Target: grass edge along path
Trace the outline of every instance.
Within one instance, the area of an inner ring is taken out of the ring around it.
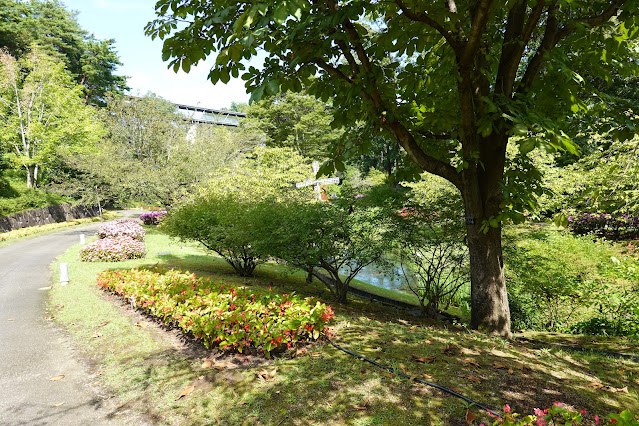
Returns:
[[[171,243],[166,237],[150,232],[147,236],[147,259],[114,263],[79,263],[77,253],[79,245],[74,246],[58,260],[70,263],[70,284],[64,287],[53,286],[50,311],[67,330],[95,366],[101,384],[115,393],[124,406],[145,414],[154,422],[168,424],[182,423],[275,424],[317,423],[322,424],[464,424],[467,407],[455,399],[365,366],[327,345],[309,349],[309,355],[261,362],[243,356],[225,357],[220,352],[198,349],[173,337],[120,302],[110,300],[96,285],[95,277],[99,270],[168,263],[196,266],[206,258],[193,246]],[[334,307],[339,313],[335,330],[337,343],[408,374],[434,380],[478,401],[495,406],[509,403],[515,411],[530,413],[542,396],[548,405],[556,398],[573,407],[602,415],[627,408],[638,411],[639,365],[589,354],[574,355],[547,349],[535,350],[460,329],[399,317],[394,310],[387,310],[354,300],[350,307]],[[265,279],[234,279],[254,285],[268,285],[274,278],[273,267]],[[589,386],[592,382],[616,389],[629,388],[626,392],[609,393]],[[493,424],[487,416],[475,411],[475,417],[487,424]]]

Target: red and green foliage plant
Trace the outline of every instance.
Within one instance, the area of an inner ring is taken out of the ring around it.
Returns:
[[[576,411],[570,411],[563,407],[562,403],[556,402],[552,407],[542,410],[538,408],[534,408],[534,415],[521,416],[513,412],[507,403],[504,407],[504,413],[503,417],[498,417],[489,413],[490,416],[496,418],[492,425],[511,426],[529,426],[570,425],[593,424],[612,424],[623,426],[639,426],[639,414],[625,410],[620,413],[612,413],[605,417],[600,417],[597,415],[590,415],[586,410]]]
[[[332,308],[311,297],[302,298],[295,294],[276,294],[271,290],[259,293],[247,288],[236,288],[226,283],[214,283],[210,279],[198,278],[192,273],[157,267],[152,269],[111,270],[100,273],[97,279],[97,285],[130,300],[134,305],[145,310],[165,323],[174,325],[202,340],[207,348],[216,343],[220,348],[235,350],[241,353],[247,350],[259,350],[268,356],[274,352],[311,340],[318,340],[326,330],[327,325],[334,315]]]

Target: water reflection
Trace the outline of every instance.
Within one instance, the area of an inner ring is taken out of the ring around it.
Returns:
[[[355,278],[356,279],[375,286],[389,290],[406,292],[405,282],[400,275],[401,270],[399,266],[395,266],[390,268],[386,267],[381,267],[375,264],[371,264],[362,269]]]

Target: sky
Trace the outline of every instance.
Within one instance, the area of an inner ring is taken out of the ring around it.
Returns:
[[[168,63],[161,60],[162,41],[158,39],[154,40],[144,35],[144,26],[155,17],[154,10],[155,0],[62,0],[67,9],[77,12],[77,20],[82,28],[100,39],[115,39],[115,47],[123,65],[118,69],[117,74],[129,76],[128,85],[131,89],[131,94],[142,95],[151,92],[175,103],[219,109],[228,108],[232,102],[248,102],[249,97],[241,79],[231,79],[228,84],[219,83],[214,85],[206,78],[215,58],[212,57],[192,68],[187,75],[180,70],[177,74],[167,68]]]

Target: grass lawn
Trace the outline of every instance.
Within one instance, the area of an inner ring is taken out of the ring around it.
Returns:
[[[160,264],[210,276],[217,280],[248,286],[265,287],[271,285],[278,291],[317,296],[325,288],[316,281],[309,285],[304,282],[305,275],[277,265],[264,265],[257,268],[254,279],[233,276],[229,265],[194,245],[178,243],[152,229],[147,232],[147,256],[143,259],[114,263],[80,263],[78,256],[79,245],[74,246],[58,260],[70,264],[70,284],[64,287],[55,286],[50,294],[49,313],[66,328],[99,376],[100,384],[114,393],[121,402],[121,408],[141,412],[154,422],[162,424],[354,424],[358,425],[379,424],[466,424],[467,404],[432,388],[397,377],[325,344],[309,347],[305,356],[289,354],[271,360],[207,350],[196,340],[160,325],[114,296],[105,293],[96,286],[95,276],[100,270]],[[570,351],[565,349],[491,337],[460,327],[415,318],[401,311],[351,297],[350,305],[344,306],[332,303],[336,316],[331,326],[336,343],[383,364],[448,387],[478,402],[500,408],[507,403],[517,412],[532,413],[533,408],[545,408],[558,401],[577,410],[588,409],[587,420],[625,409],[639,412],[639,364],[589,351]],[[570,336],[578,345],[594,341],[593,348],[638,352],[637,341]],[[474,407],[469,407],[480,423],[492,424],[489,418]],[[548,335],[538,333],[531,337],[544,340]],[[551,338],[560,342],[566,336],[555,334]],[[331,302],[325,291],[322,299]]]

